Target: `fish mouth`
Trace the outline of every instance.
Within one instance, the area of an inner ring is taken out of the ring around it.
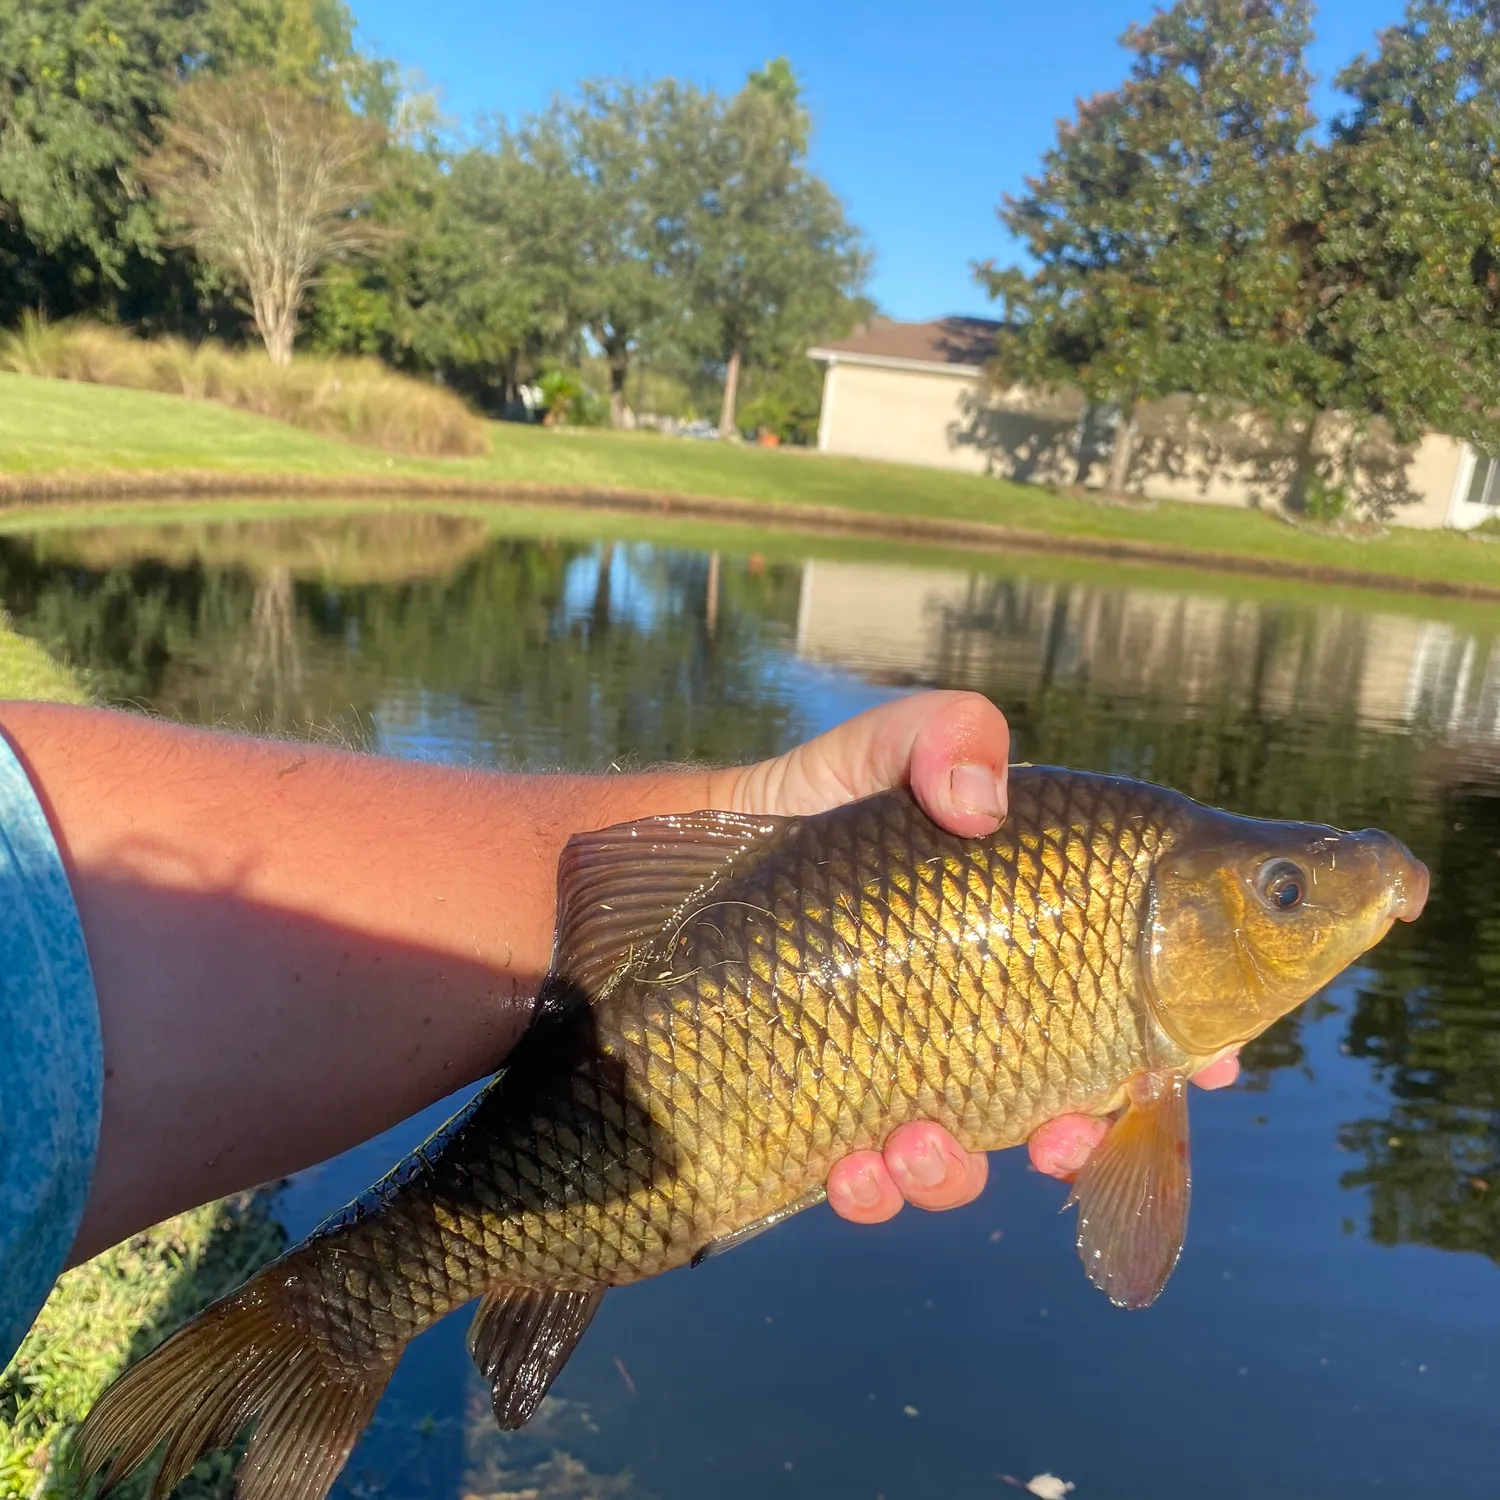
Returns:
[[[1425,864],[1419,860],[1398,840],[1380,830],[1367,830],[1365,836],[1377,844],[1377,855],[1381,876],[1387,891],[1386,915],[1390,919],[1412,923],[1420,916],[1425,906],[1430,890],[1430,874]]]

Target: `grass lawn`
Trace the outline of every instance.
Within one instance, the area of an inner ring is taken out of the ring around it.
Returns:
[[[919,517],[985,523],[1056,538],[1111,542],[1311,567],[1500,590],[1500,550],[1453,533],[1394,529],[1383,539],[1361,542],[1305,534],[1256,511],[1164,501],[1155,511],[1122,510],[1056,496],[1040,488],[976,476],[890,464],[622,433],[552,430],[494,423],[490,455],[462,460],[403,459],[312,435],[279,423],[178,397],[0,374],[0,476],[78,476],[182,470],[388,483],[403,476],[481,484],[534,484],[586,489],[616,488],[742,500],[765,505],[767,522],[795,521],[795,506],[828,507],[886,517]]]
[[[72,673],[53,659],[41,645],[6,628],[0,615],[0,698],[81,704],[88,702],[88,694],[82,682]]]

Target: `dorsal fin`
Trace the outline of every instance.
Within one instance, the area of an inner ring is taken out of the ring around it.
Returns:
[[[558,1004],[568,992],[601,999],[637,956],[703,892],[735,868],[746,855],[796,820],[777,816],[752,817],[718,810],[646,819],[572,837],[559,860],[557,935],[552,970],[538,1004]]]

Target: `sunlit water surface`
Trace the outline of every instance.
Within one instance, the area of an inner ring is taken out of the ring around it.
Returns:
[[[860,1231],[817,1209],[703,1268],[611,1294],[532,1430],[498,1435],[455,1317],[414,1344],[335,1493],[352,1496],[656,1500],[953,1500],[1020,1493],[1006,1484],[1049,1471],[1075,1484],[1078,1499],[1495,1495],[1500,1428],[1500,1063],[1500,610],[1026,559],[943,567],[841,558],[828,543],[709,555],[621,538],[579,541],[541,512],[513,537],[469,517],[404,512],[374,517],[82,530],[0,539],[0,595],[15,624],[87,670],[102,697],[196,722],[328,736],[404,757],[537,768],[770,755],[862,708],[924,684],[986,691],[1011,717],[1017,758],[1148,775],[1238,811],[1389,827],[1433,867],[1429,913],[1256,1045],[1239,1088],[1194,1100],[1194,1205],[1186,1255],[1162,1302],[1139,1316],[1116,1312],[1079,1274],[1060,1188],[1006,1152],[976,1206]],[[367,1184],[447,1113],[443,1106],[293,1181],[281,1197],[286,1226],[298,1235]]]

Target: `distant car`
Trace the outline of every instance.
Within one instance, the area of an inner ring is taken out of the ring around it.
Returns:
[[[717,426],[705,420],[699,420],[683,424],[677,428],[677,434],[683,437],[695,439],[715,439],[719,436]]]

